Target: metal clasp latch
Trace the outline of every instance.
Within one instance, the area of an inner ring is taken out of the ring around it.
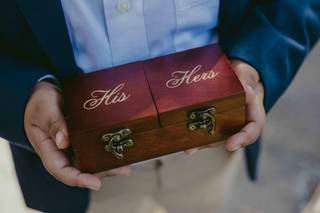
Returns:
[[[215,134],[214,133],[215,127],[215,118],[214,113],[215,115],[216,111],[214,107],[209,107],[211,108],[204,108],[192,111],[188,113],[189,123],[188,121],[188,126],[189,130],[194,131],[198,129],[202,129],[207,130],[207,133],[211,135]]]
[[[111,152],[117,159],[121,159],[124,158],[123,152],[125,147],[130,147],[134,145],[133,140],[128,138],[132,133],[132,132],[129,128],[125,128],[111,133],[107,133],[102,136],[102,140],[105,142],[107,142],[107,146],[106,144],[105,149],[107,152]]]

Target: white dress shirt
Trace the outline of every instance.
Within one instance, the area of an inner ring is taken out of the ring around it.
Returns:
[[[85,72],[89,72],[135,61],[142,60],[197,47],[204,46],[208,44],[217,42],[217,35],[216,31],[218,20],[219,0],[61,0],[75,59],[78,66]]]

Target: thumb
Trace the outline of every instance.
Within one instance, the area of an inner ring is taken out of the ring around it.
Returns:
[[[251,103],[255,100],[256,96],[256,95],[253,88],[249,85],[245,85],[245,90],[246,100],[246,104],[250,104]]]
[[[69,145],[69,141],[67,127],[66,123],[62,115],[63,114],[61,114],[58,119],[54,121],[49,124],[49,135],[51,138],[55,143],[59,149],[66,149]]]

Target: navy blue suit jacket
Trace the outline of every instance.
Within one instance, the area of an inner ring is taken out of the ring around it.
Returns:
[[[0,69],[1,73],[0,82],[0,137],[9,140],[15,163],[18,176],[24,197],[28,206],[47,212],[84,212],[88,203],[88,190],[73,188],[64,185],[58,182],[45,171],[40,160],[32,150],[30,144],[26,138],[23,126],[23,117],[25,106],[35,84],[39,78],[47,74],[54,74],[57,78],[79,72],[74,60],[61,5],[59,0],[0,0]],[[265,87],[265,93],[264,106],[268,112],[289,85],[307,54],[315,44],[320,34],[320,0],[221,0],[219,22],[218,28],[219,32],[220,44],[229,57],[237,58],[247,62],[257,69]],[[246,148],[247,161],[249,176],[254,180],[260,142],[258,142]]]

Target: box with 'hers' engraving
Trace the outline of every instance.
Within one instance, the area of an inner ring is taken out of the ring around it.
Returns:
[[[245,92],[240,82],[234,73],[226,57],[217,44],[207,46],[148,60],[129,64],[77,76],[64,81],[63,86],[64,95],[65,115],[74,156],[75,165],[84,172],[98,172],[162,156],[191,148],[219,142],[240,130],[245,124]]]

